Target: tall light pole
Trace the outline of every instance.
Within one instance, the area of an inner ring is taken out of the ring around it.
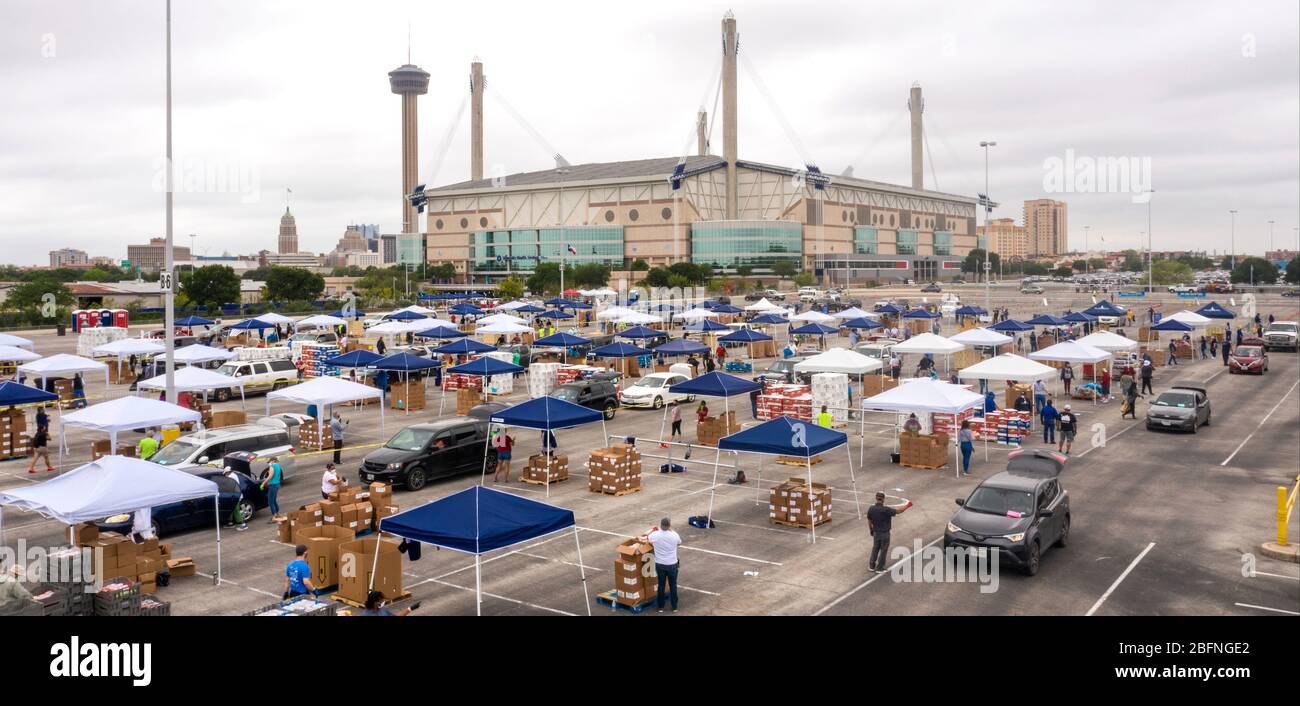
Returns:
[[[1235,269],[1235,216],[1238,211],[1234,209],[1229,211],[1231,218],[1231,228],[1230,232],[1231,236],[1230,265],[1229,270],[1230,272]]]
[[[997,145],[996,141],[980,141],[980,145],[985,151],[985,192],[983,201],[984,211],[985,252],[984,271],[986,290],[986,298],[985,309],[991,312],[991,291],[990,287],[991,269],[989,251],[990,242],[989,223],[989,216],[993,205],[989,193],[989,148]]]
[[[563,299],[565,288],[564,284],[565,270],[565,256],[568,246],[566,239],[565,222],[563,210],[563,193],[564,187],[563,176],[568,174],[569,170],[565,168],[557,168],[556,173],[562,177],[559,185],[559,189],[557,205],[557,216],[559,220],[561,234],[560,251],[560,288],[559,297]]]
[[[1149,189],[1142,193],[1147,195],[1148,215],[1148,266],[1149,270],[1148,289],[1150,296],[1154,297],[1154,287],[1153,280],[1154,264],[1152,226],[1152,199],[1155,190]]]
[[[1085,237],[1085,248],[1084,252],[1085,270],[1085,274],[1090,274],[1088,259],[1089,254],[1088,249],[1090,225],[1084,225]]]
[[[1273,228],[1275,221],[1273,220],[1268,220],[1269,230],[1269,249],[1270,251],[1274,250]]]
[[[177,400],[175,393],[174,367],[175,335],[174,329],[175,313],[174,309],[175,297],[174,267],[173,198],[174,176],[172,142],[172,91],[171,68],[171,0],[166,1],[166,87],[165,154],[166,168],[164,273],[160,278],[160,284],[163,289],[165,312],[165,392],[167,402],[175,404]]]

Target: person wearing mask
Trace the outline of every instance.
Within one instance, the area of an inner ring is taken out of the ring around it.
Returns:
[[[272,514],[271,524],[285,518],[280,512],[280,508],[278,504],[278,493],[283,480],[283,470],[278,458],[274,455],[270,460],[265,476],[261,484],[261,489],[266,493],[268,504]]]
[[[1062,367],[1059,375],[1063,385],[1063,394],[1068,397],[1071,393],[1072,387],[1072,381],[1074,377],[1074,372],[1072,366],[1068,363]]]
[[[1055,426],[1059,415],[1050,398],[1046,398],[1044,405],[1039,409],[1039,415],[1043,430],[1043,440],[1045,444],[1049,444],[1055,443]]]
[[[1139,375],[1141,382],[1141,393],[1153,393],[1152,385],[1153,371],[1153,366],[1151,360],[1143,358]]]
[[[1031,403],[1022,391],[1017,397],[1014,403],[1014,409],[1021,412],[1032,412],[1033,408]]]
[[[961,454],[962,462],[962,471],[963,475],[970,476],[970,462],[974,448],[973,444],[974,440],[974,436],[970,426],[969,420],[962,420],[960,428],[957,437]]]
[[[306,560],[306,556],[308,549],[306,545],[298,544],[295,548],[295,559],[287,565],[284,578],[282,597],[288,599],[296,596],[309,594],[318,595],[319,591],[312,583],[310,566]]]
[[[387,602],[382,592],[373,590],[367,594],[364,608],[358,615],[363,616],[398,617],[407,616],[420,607],[421,603],[417,602],[408,607],[395,612],[386,606]]]
[[[333,462],[327,463],[322,477],[321,490],[322,498],[328,500],[330,494],[338,492],[345,486],[346,482],[338,473]]]
[[[654,550],[655,567],[658,578],[657,595],[656,599],[658,612],[663,612],[666,599],[670,599],[671,607],[675,614],[678,610],[678,594],[679,562],[677,551],[682,543],[680,536],[672,530],[670,518],[663,517],[658,527],[653,528],[647,537]],[[669,593],[665,593],[666,583]]]
[[[505,429],[500,429],[494,439],[494,444],[497,454],[497,463],[494,474],[494,482],[498,482],[504,474],[505,483],[510,481],[510,465],[514,440]]]
[[[333,462],[337,464],[341,462],[341,451],[343,447],[344,437],[344,433],[349,423],[343,420],[339,412],[334,412],[331,419],[329,426],[333,443]]]
[[[1221,353],[1224,366],[1227,366],[1229,361],[1231,348],[1230,338],[1225,338],[1221,347]]]
[[[884,505],[885,496],[884,492],[876,492],[875,503],[868,511],[867,516],[870,536],[872,537],[872,548],[869,556],[868,569],[876,573],[884,573],[891,539],[892,519],[897,515],[901,514],[912,507],[911,500],[899,509]]]
[[[682,436],[682,428],[681,430],[682,421],[681,400],[679,399],[674,401],[671,417],[671,426],[670,439],[677,439]]]
[[[1077,432],[1078,417],[1072,412],[1070,404],[1066,404],[1063,409],[1059,417],[1060,435],[1060,439],[1058,442],[1058,452],[1062,451],[1069,456],[1072,447],[1072,443]]]
[[[833,423],[833,415],[828,411],[828,406],[823,405],[818,416],[818,425],[825,428],[830,429]]]
[[[906,433],[917,434],[922,430],[922,426],[915,413],[911,413],[903,425],[903,431]]]

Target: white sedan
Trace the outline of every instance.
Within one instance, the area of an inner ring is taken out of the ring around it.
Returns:
[[[662,409],[665,404],[679,400],[689,402],[695,398],[690,395],[669,392],[669,388],[673,385],[688,381],[688,377],[678,373],[657,372],[647,375],[622,391],[619,396],[621,404],[628,407],[649,407],[655,409]]]

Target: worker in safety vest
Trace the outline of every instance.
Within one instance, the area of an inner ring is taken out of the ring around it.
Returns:
[[[831,428],[832,424],[832,415],[828,410],[828,406],[823,405],[818,416],[818,425],[827,428]]]

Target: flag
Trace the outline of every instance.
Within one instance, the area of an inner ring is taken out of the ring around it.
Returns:
[[[576,249],[571,245],[570,244],[567,248],[567,249],[570,254],[576,255],[577,253]]]

